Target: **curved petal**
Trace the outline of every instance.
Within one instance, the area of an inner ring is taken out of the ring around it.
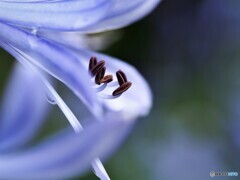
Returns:
[[[100,122],[96,122],[88,127],[83,131],[78,134],[74,134],[70,129],[61,133],[41,144],[36,146],[36,147],[25,152],[21,152],[6,156],[0,156],[0,178],[31,178],[38,179],[42,178],[55,179],[63,179],[81,173],[91,166],[89,165],[93,159],[98,156],[103,156],[105,157],[119,146],[131,127],[132,123],[117,119],[116,116],[108,116],[105,121]]]
[[[78,58],[75,53],[73,53],[69,50],[63,47],[46,40],[38,37],[33,34],[22,31],[11,26],[0,23],[0,28],[1,30],[0,35],[0,39],[5,42],[10,44],[26,57],[33,63],[46,71],[58,79],[63,82],[76,94],[91,111],[97,118],[102,114],[102,110],[95,95],[95,93],[91,86],[90,79],[87,69]],[[11,53],[12,49],[5,49],[14,56],[14,53]],[[14,36],[9,36],[9,34],[14,34]]]
[[[133,1],[125,0],[116,0],[114,5],[104,18],[92,25],[85,28],[79,29],[81,32],[90,33],[94,33],[106,31],[121,28],[126,26],[142,18],[151,12],[161,1],[162,0],[131,0]]]
[[[75,30],[84,27],[88,26],[100,20],[106,13],[112,5],[112,0],[65,0],[63,1],[49,1],[27,2],[24,3],[20,2],[16,2],[0,1],[0,21],[25,27],[32,28],[56,29],[59,30]]]
[[[132,119],[142,115],[143,116],[149,113],[152,105],[152,94],[148,84],[138,71],[132,66],[122,61],[112,57],[98,53],[90,51],[84,50],[79,50],[75,53],[78,53],[79,59],[84,60],[86,67],[88,64],[88,56],[95,56],[106,61],[106,70],[107,68],[106,74],[111,74],[115,76],[116,71],[120,69],[126,73],[128,80],[132,82],[132,87],[129,89],[118,98],[113,100],[104,100],[104,97],[102,100],[105,105],[112,110],[117,111],[121,111],[124,119]],[[108,86],[105,90],[99,93],[99,95],[104,94],[110,94],[117,88]],[[115,77],[114,81],[117,81]]]
[[[37,80],[39,80],[36,75],[17,64],[14,69],[8,86],[4,97],[4,101],[1,110],[2,113],[0,119],[1,119],[0,134],[0,152],[6,151],[9,152],[14,149],[14,151],[18,147],[29,141],[36,134],[39,127],[45,119],[47,103],[44,100],[44,94],[42,84]]]

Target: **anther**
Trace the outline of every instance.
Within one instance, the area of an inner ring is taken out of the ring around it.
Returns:
[[[100,81],[100,83],[108,83],[112,81],[113,81],[113,76],[111,75],[107,75],[103,77]]]
[[[98,74],[97,72],[95,79],[95,83],[99,85],[101,84],[101,79],[104,77],[106,69],[104,66],[99,72]]]
[[[119,96],[130,88],[132,84],[131,82],[128,82],[127,77],[123,71],[122,70],[118,70],[116,73],[117,78],[118,82],[112,82],[113,80],[113,76],[111,75],[107,75],[105,76],[106,69],[104,60],[97,62],[97,58],[95,57],[91,57],[89,63],[89,73],[94,77],[95,75],[95,83],[99,85],[103,83],[104,84],[96,88],[94,88],[96,92],[100,92],[104,90],[107,86],[110,87],[114,87],[119,85],[119,87],[113,91],[112,95],[103,94],[99,94],[102,95],[100,96],[106,99],[115,99],[119,97]]]
[[[91,57],[89,63],[89,72],[92,72],[92,70],[94,67],[95,65],[96,67],[97,62],[97,58],[95,57]]]
[[[106,61],[102,60],[100,61],[95,65],[91,71],[92,75],[93,76],[94,76],[98,73],[99,73],[101,69],[105,66],[105,62]]]
[[[120,86],[127,82],[127,78],[124,72],[120,70],[119,69],[116,73],[117,78],[118,80],[119,86]]]
[[[113,91],[112,95],[115,96],[122,94],[124,92],[130,88],[132,84],[131,82],[126,82],[124,83],[114,91]]]

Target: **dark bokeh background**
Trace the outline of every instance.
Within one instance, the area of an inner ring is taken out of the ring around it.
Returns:
[[[158,180],[162,179],[171,180],[197,180],[210,179],[209,171],[235,171],[240,173],[240,76],[240,0],[163,0],[159,7],[150,15],[143,20],[120,31],[122,35],[121,39],[103,52],[127,61],[137,67],[147,80],[152,88],[154,96],[154,105],[150,115],[139,120],[126,143],[119,150],[106,164],[106,168],[113,180]],[[3,85],[13,61],[3,60],[0,64],[0,80]],[[91,174],[79,179],[92,180],[97,178]],[[9,56],[1,51],[1,57]],[[224,177],[224,179],[233,179],[231,178]]]

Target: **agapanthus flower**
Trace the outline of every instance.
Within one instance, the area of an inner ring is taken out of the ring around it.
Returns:
[[[82,172],[91,164],[96,175],[102,179],[110,179],[98,157],[105,157],[112,153],[121,143],[131,126],[139,116],[146,115],[151,107],[151,93],[146,82],[134,67],[117,59],[91,51],[69,43],[64,36],[75,38],[80,34],[101,32],[123,27],[141,18],[153,10],[160,0],[136,0],[130,1],[120,0],[0,0],[0,46],[17,59],[24,68],[17,67],[14,74],[6,95],[1,114],[0,153],[0,178],[63,178],[73,176]],[[70,129],[66,129],[32,148],[28,148],[23,145],[32,138],[43,121],[46,108],[46,102],[42,100],[42,91],[46,92],[53,102],[57,104],[69,121],[75,132]],[[91,114],[87,121],[95,122],[83,129],[81,124],[48,80],[46,73],[65,84],[85,105]],[[92,58],[89,65],[89,59]]]

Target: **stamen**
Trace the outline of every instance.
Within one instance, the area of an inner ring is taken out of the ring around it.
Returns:
[[[111,75],[107,75],[103,77],[100,81],[100,83],[108,83],[112,81],[113,81],[113,76]]]
[[[123,84],[114,91],[113,91],[112,95],[115,96],[122,94],[124,92],[131,87],[132,83],[130,82],[126,82]]]
[[[94,88],[97,93],[103,91],[107,86],[110,87],[114,87],[118,85],[119,85],[119,87],[113,91],[112,95],[102,94],[98,94],[98,96],[103,98],[106,99],[115,99],[119,97],[122,93],[126,91],[131,87],[132,83],[130,82],[128,82],[126,74],[121,70],[116,71],[116,75],[118,82],[109,83],[113,81],[113,77],[112,75],[108,75],[104,76],[106,71],[105,62],[104,60],[97,62],[97,58],[95,57],[91,57],[89,63],[89,71],[94,78],[95,75],[95,84],[99,85],[103,83],[105,84],[103,85],[98,87],[94,87]]]
[[[105,74],[106,70],[106,69],[104,66],[99,73],[98,72],[95,78],[95,83],[99,85],[101,84],[101,80],[102,80]]]
[[[122,86],[126,81],[127,83],[127,78],[124,72],[120,70],[119,69],[116,73],[117,78],[119,83],[119,86]]]
[[[92,72],[92,76],[94,76],[98,73],[99,73],[101,69],[105,66],[105,62],[106,61],[102,60],[98,62],[94,67],[91,72]]]
[[[92,72],[92,70],[94,67],[95,65],[96,67],[97,62],[97,58],[95,57],[91,57],[89,63],[89,72]]]

